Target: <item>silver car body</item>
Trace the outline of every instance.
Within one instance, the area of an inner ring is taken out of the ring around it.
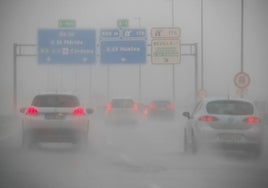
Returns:
[[[189,149],[189,144],[193,152],[196,152],[200,147],[216,145],[217,146],[228,146],[236,148],[251,148],[256,151],[259,152],[261,148],[262,142],[263,125],[254,105],[251,101],[246,100],[242,99],[205,99],[197,104],[192,113],[186,112],[185,116],[188,116],[188,120],[185,127],[185,136],[184,140],[185,144],[185,150]]]
[[[43,141],[48,142],[64,142],[68,141],[75,142],[83,136],[87,138],[89,127],[89,118],[87,114],[85,109],[81,107],[78,99],[75,95],[59,94],[42,94],[35,97],[31,105],[23,110],[22,111],[24,114],[22,120],[22,124],[24,137],[30,137],[31,141],[35,142],[39,142]],[[41,102],[39,101],[44,100]]]

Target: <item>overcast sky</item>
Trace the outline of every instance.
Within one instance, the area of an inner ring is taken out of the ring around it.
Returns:
[[[12,112],[13,106],[13,43],[32,44],[37,44],[37,31],[41,28],[58,28],[58,19],[76,19],[77,28],[89,28],[99,30],[103,28],[116,28],[117,19],[128,19],[130,28],[139,27],[139,17],[141,27],[145,28],[148,34],[147,45],[151,43],[150,32],[152,27],[170,27],[172,23],[171,0],[49,0],[45,1],[37,0],[0,0],[0,56],[1,60],[0,67],[0,114],[7,114]],[[237,90],[233,82],[234,75],[240,71],[241,0],[204,0],[204,87],[207,91],[209,96],[225,96],[229,94],[234,97],[238,97]],[[18,95],[19,105],[24,105],[30,102],[31,98],[38,92],[58,89],[76,91],[86,103],[93,103],[98,100],[107,100],[107,67],[98,63],[92,66],[40,66],[35,57],[19,57],[18,62]],[[266,85],[268,78],[267,72],[268,46],[268,21],[268,0],[244,0],[245,5],[244,58],[244,71],[251,76],[251,83],[247,90],[246,97],[256,100],[267,100],[268,92]],[[200,10],[201,0],[174,0],[174,25],[181,28],[181,43],[198,43],[200,52],[201,31],[200,16]],[[171,66],[162,65],[156,66],[151,64],[151,59],[148,55],[146,64],[142,66],[142,99],[146,101],[152,98],[171,98]],[[138,97],[138,65],[122,66],[116,65],[110,68],[110,97],[123,96]],[[193,102],[194,94],[194,60],[190,57],[181,57],[181,63],[175,66],[176,90],[176,103],[183,106]],[[199,71],[199,89],[200,87],[200,69]],[[150,54],[149,46],[146,53]],[[200,66],[200,53],[199,55],[199,68]]]

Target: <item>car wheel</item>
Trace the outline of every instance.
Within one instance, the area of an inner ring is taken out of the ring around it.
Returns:
[[[191,153],[193,154],[197,154],[198,152],[198,146],[196,137],[193,130],[191,132]]]
[[[22,148],[27,149],[34,149],[36,146],[36,144],[33,138],[33,135],[28,131],[24,130],[22,134]]]
[[[76,143],[75,143],[77,148],[79,149],[83,149],[83,150],[87,149],[89,144],[88,141],[88,133],[80,133],[78,137],[76,139]]]
[[[184,133],[184,151],[185,153],[196,154],[198,150],[197,147],[197,142],[195,137],[193,131],[191,131],[191,135],[190,135],[187,135],[187,131],[185,128]],[[191,138],[188,138],[189,136],[191,136],[189,137]],[[190,139],[190,142],[189,141],[189,140]]]
[[[260,144],[258,144],[251,149],[251,153],[254,159],[259,159],[262,155],[262,145]]]
[[[188,144],[187,132],[185,128],[184,131],[184,138],[183,143],[184,141],[183,149],[186,154],[189,150],[188,147],[189,147]]]

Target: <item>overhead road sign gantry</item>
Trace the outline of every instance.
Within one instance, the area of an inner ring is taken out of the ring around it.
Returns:
[[[141,64],[146,62],[146,30],[138,28],[139,29],[102,29],[100,32],[100,45],[101,59],[101,63],[106,64],[117,64],[115,63],[124,64]]]
[[[130,64],[128,63],[135,64],[144,63],[146,62],[145,55],[146,48],[145,46],[145,42],[141,40],[136,40],[130,41],[122,40],[120,41],[102,41],[101,44],[101,62],[105,64],[113,63],[112,64],[117,63]]]
[[[118,19],[117,22],[117,27],[122,29],[123,28],[127,28],[129,25],[129,20],[127,19]]]
[[[141,29],[137,28],[139,29],[126,29],[122,30],[122,39],[130,40],[131,39],[144,39],[145,41],[146,37],[146,31],[145,29]]]
[[[176,27],[164,27],[162,28],[152,28],[151,31],[151,39],[152,37],[151,46],[151,55],[152,63],[155,64],[175,64],[180,62],[181,51],[180,48],[180,28]]]
[[[152,53],[151,54],[152,58],[152,62],[156,64],[168,64],[179,63],[180,57],[180,51],[179,47],[180,41],[177,39],[155,39],[156,40],[152,40],[152,44],[151,49]]]
[[[151,37],[154,38],[159,38],[157,39],[162,38],[180,38],[181,34],[181,31],[179,27],[155,27],[151,29]]]
[[[100,32],[100,40],[117,40],[119,39],[121,35],[121,31],[118,29],[102,29]]]
[[[80,30],[74,29],[39,29],[38,32],[38,62],[41,64],[91,64],[96,62],[96,31],[92,29],[78,29]]]
[[[60,19],[58,22],[58,27],[61,28],[75,28],[76,26],[76,20],[70,19]]]

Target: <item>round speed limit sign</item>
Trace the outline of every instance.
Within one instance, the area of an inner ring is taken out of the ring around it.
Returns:
[[[249,75],[247,73],[243,72],[240,72],[236,74],[234,78],[234,82],[236,86],[237,87],[241,89],[247,88],[249,85],[251,80]]]
[[[207,91],[205,89],[201,89],[198,91],[198,95],[199,99],[203,99],[207,97]]]

